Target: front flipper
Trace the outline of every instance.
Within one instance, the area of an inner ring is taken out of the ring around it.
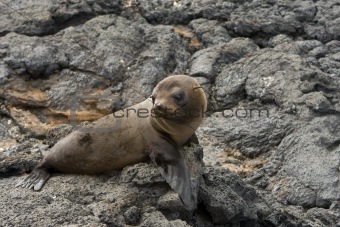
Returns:
[[[185,206],[189,208],[195,207],[195,204],[193,204],[193,198],[191,184],[190,175],[190,171],[185,161],[177,149],[171,144],[165,141],[163,144],[154,144],[150,147],[149,154],[148,154],[151,159],[156,165],[161,174],[174,191],[178,194]]]

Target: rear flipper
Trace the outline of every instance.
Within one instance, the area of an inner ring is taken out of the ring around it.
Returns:
[[[15,187],[20,187],[25,188],[32,189],[32,188],[37,191],[41,189],[47,181],[49,179],[50,175],[45,168],[40,167],[36,167],[30,174],[30,175],[23,180],[18,183]]]

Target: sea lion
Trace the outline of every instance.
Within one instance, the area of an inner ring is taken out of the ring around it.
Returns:
[[[54,171],[67,173],[88,174],[97,174],[121,169],[126,166],[144,161],[149,157],[155,164],[166,181],[179,195],[185,205],[190,207],[193,197],[191,188],[190,171],[178,149],[194,135],[196,130],[203,120],[203,114],[207,108],[207,100],[203,90],[194,78],[184,75],[176,75],[167,77],[158,83],[154,89],[151,96],[142,102],[133,106],[106,116],[92,123],[85,128],[78,129],[62,139],[54,145],[33,170],[28,177],[16,185],[26,188],[32,188],[36,190],[40,190]]]

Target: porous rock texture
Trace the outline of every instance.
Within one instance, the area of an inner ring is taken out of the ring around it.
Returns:
[[[261,226],[340,226],[340,20],[340,6],[337,0],[322,1],[318,0],[290,1],[286,0],[245,1],[203,0],[99,0],[53,0],[37,1],[1,0],[0,5],[0,208],[0,224],[6,226],[69,226]],[[36,165],[48,148],[82,122],[91,121],[143,100],[150,95],[153,88],[161,79],[174,74],[188,74],[198,79],[207,95],[209,104],[204,123],[196,132],[201,145],[192,144],[181,149],[196,177],[192,179],[197,194],[198,206],[194,211],[187,211],[176,194],[169,187],[151,162],[137,164],[116,172],[95,176],[55,174],[39,193],[13,186]]]

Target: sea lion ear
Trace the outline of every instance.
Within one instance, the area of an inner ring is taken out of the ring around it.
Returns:
[[[199,94],[199,95],[203,93],[204,93],[204,91],[203,87],[199,86],[195,86],[197,85],[193,86],[192,87],[193,92]]]
[[[193,91],[197,91],[195,90],[201,88],[203,89],[201,86],[193,86]]]
[[[194,202],[192,191],[190,176],[190,171],[185,161],[177,149],[170,144],[166,145],[153,147],[150,151],[149,156],[156,165],[161,174],[174,191],[178,194],[183,203],[187,209],[191,209],[197,205],[192,203]]]

